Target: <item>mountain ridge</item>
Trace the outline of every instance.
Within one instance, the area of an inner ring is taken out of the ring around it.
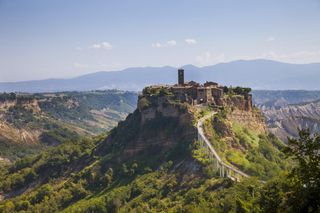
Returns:
[[[254,60],[239,60],[217,64],[210,66],[198,67],[190,64],[182,66],[186,69],[186,78],[201,82],[208,80],[216,81],[225,85],[241,85],[250,87],[254,89],[266,89],[270,90],[285,89],[298,89],[313,90],[320,89],[316,79],[320,79],[320,63],[300,64],[294,64],[262,59]],[[83,91],[101,89],[115,89],[139,91],[146,86],[154,84],[173,84],[176,74],[176,68],[171,66],[153,67],[145,66],[147,67],[134,67],[128,68],[118,71],[100,71],[79,76],[67,79],[52,78],[43,80],[36,80],[16,82],[0,82],[0,91],[7,92],[47,92],[70,91]]]

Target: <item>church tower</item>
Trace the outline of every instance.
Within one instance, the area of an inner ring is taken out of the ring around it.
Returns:
[[[184,83],[184,69],[180,68],[179,70],[178,68],[178,83],[179,85],[183,85]]]

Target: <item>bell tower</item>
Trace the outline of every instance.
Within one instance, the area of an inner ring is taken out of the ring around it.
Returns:
[[[183,85],[184,83],[184,69],[180,68],[179,70],[178,68],[178,83],[179,85]]]

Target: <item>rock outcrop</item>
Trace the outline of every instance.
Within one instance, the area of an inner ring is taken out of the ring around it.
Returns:
[[[267,126],[265,122],[264,118],[260,112],[261,111],[247,111],[243,110],[235,109],[227,115],[228,120],[239,123],[249,128],[250,129],[254,129],[257,133],[262,134],[267,134],[268,130]]]
[[[133,155],[143,150],[155,148],[160,151],[172,148],[175,145],[180,142],[194,141],[197,136],[196,130],[193,125],[194,115],[189,111],[188,106],[180,103],[176,103],[169,99],[171,97],[165,96],[154,98],[151,96],[144,96],[139,98],[138,105],[139,105],[141,99],[147,98],[151,107],[145,108],[138,107],[138,112],[141,117],[141,121],[139,124],[142,131],[138,133],[136,140],[126,147],[125,152],[130,155]]]
[[[250,95],[234,95],[232,96],[228,96],[224,97],[223,101],[223,105],[226,106],[238,109],[244,111],[252,111],[252,96]]]
[[[165,152],[180,144],[189,144],[197,139],[197,132],[195,127],[193,124],[194,116],[187,104],[175,102],[173,96],[163,96],[143,95],[139,97],[138,103],[138,107],[135,112],[129,115],[125,121],[119,123],[118,127],[114,129],[108,138],[105,147],[101,147],[97,150],[106,150],[115,147],[123,147],[123,151],[127,157],[131,157],[139,153],[148,152],[157,152],[155,153]]]
[[[276,135],[284,141],[287,141],[287,137],[298,137],[298,128],[302,129],[306,129],[306,128],[310,129],[311,133],[315,133],[320,132],[320,101],[313,102],[293,105],[284,106],[277,109],[272,108],[270,109],[263,109],[262,111],[265,117],[270,131]]]

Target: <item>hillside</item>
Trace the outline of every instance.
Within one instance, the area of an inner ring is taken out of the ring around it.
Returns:
[[[270,131],[279,137],[284,141],[287,141],[287,137],[298,137],[298,128],[303,129],[310,129],[312,134],[320,132],[320,101],[313,101],[313,102],[297,104],[285,106],[281,107],[277,109],[267,109],[263,110],[267,122],[269,126]]]
[[[320,91],[315,91],[317,90],[312,91],[300,90],[254,90],[253,92],[252,90],[253,98],[253,103],[259,108],[263,110],[266,109],[277,109],[284,106],[295,104],[300,104],[302,103],[316,101],[320,99]]]
[[[118,121],[123,120],[127,114],[133,111],[136,104],[136,93],[116,91],[74,92],[50,93],[39,94],[11,93],[6,93],[0,94],[0,156],[14,160],[22,156],[27,155],[42,149],[48,146],[54,146],[72,140],[76,141],[81,137],[97,135],[109,130],[116,125]]]
[[[137,109],[109,133],[107,137],[103,136],[61,145],[46,151],[39,155],[27,158],[17,162],[3,171],[0,177],[0,189],[5,200],[0,203],[0,211],[10,211],[79,212],[207,212],[215,211],[222,212],[259,209],[259,191],[262,187],[260,179],[269,178],[285,168],[285,161],[281,149],[281,143],[277,143],[273,136],[268,136],[265,130],[265,125],[261,119],[258,110],[250,108],[250,99],[231,90],[221,98],[221,106],[205,105],[191,105],[178,99],[172,90],[164,87],[151,87],[145,89],[139,98]],[[228,178],[222,178],[198,142],[198,138],[196,124],[199,118],[212,111],[216,111],[216,116],[219,120],[212,118],[213,126],[206,125],[207,136],[211,139],[214,146],[219,143],[219,151],[221,155],[237,149],[237,158],[248,161],[248,167],[233,158],[225,157],[229,164],[240,169],[244,169],[254,177],[244,179],[240,182],[235,182]],[[234,125],[240,121],[242,126],[234,128],[228,125],[230,121]],[[224,140],[224,134],[231,135],[229,141]],[[252,124],[262,127],[253,131]],[[219,141],[215,139],[216,135],[209,135],[214,132],[218,133]],[[241,121],[248,118],[252,119],[247,123]],[[265,163],[270,162],[270,167]]]
[[[319,121],[320,107],[319,103],[320,95],[320,91],[311,91],[293,90],[291,91],[253,91],[253,101],[256,106],[260,108],[266,120],[269,129],[272,133],[276,135],[284,141],[287,141],[287,137],[298,137],[298,128],[303,129],[310,129],[312,134],[319,132]]]
[[[320,67],[320,63],[308,64],[291,64],[268,60],[258,60],[251,60],[245,61],[243,60],[217,64],[212,66],[198,67],[191,65],[185,65],[187,79],[202,82],[209,80],[220,82],[225,85],[241,85],[257,89],[266,89],[270,90],[281,89],[296,89],[313,90],[320,89],[318,81],[320,77],[319,71]],[[4,82],[0,83],[0,91],[13,92],[17,91],[24,92],[46,92],[69,91],[79,91],[103,89],[117,89],[133,91],[141,91],[145,86],[155,84],[173,84],[173,80],[176,75],[176,68],[167,66],[165,67],[141,67],[129,68],[119,71],[107,72],[103,71],[85,75],[69,79],[53,79],[18,82]]]

